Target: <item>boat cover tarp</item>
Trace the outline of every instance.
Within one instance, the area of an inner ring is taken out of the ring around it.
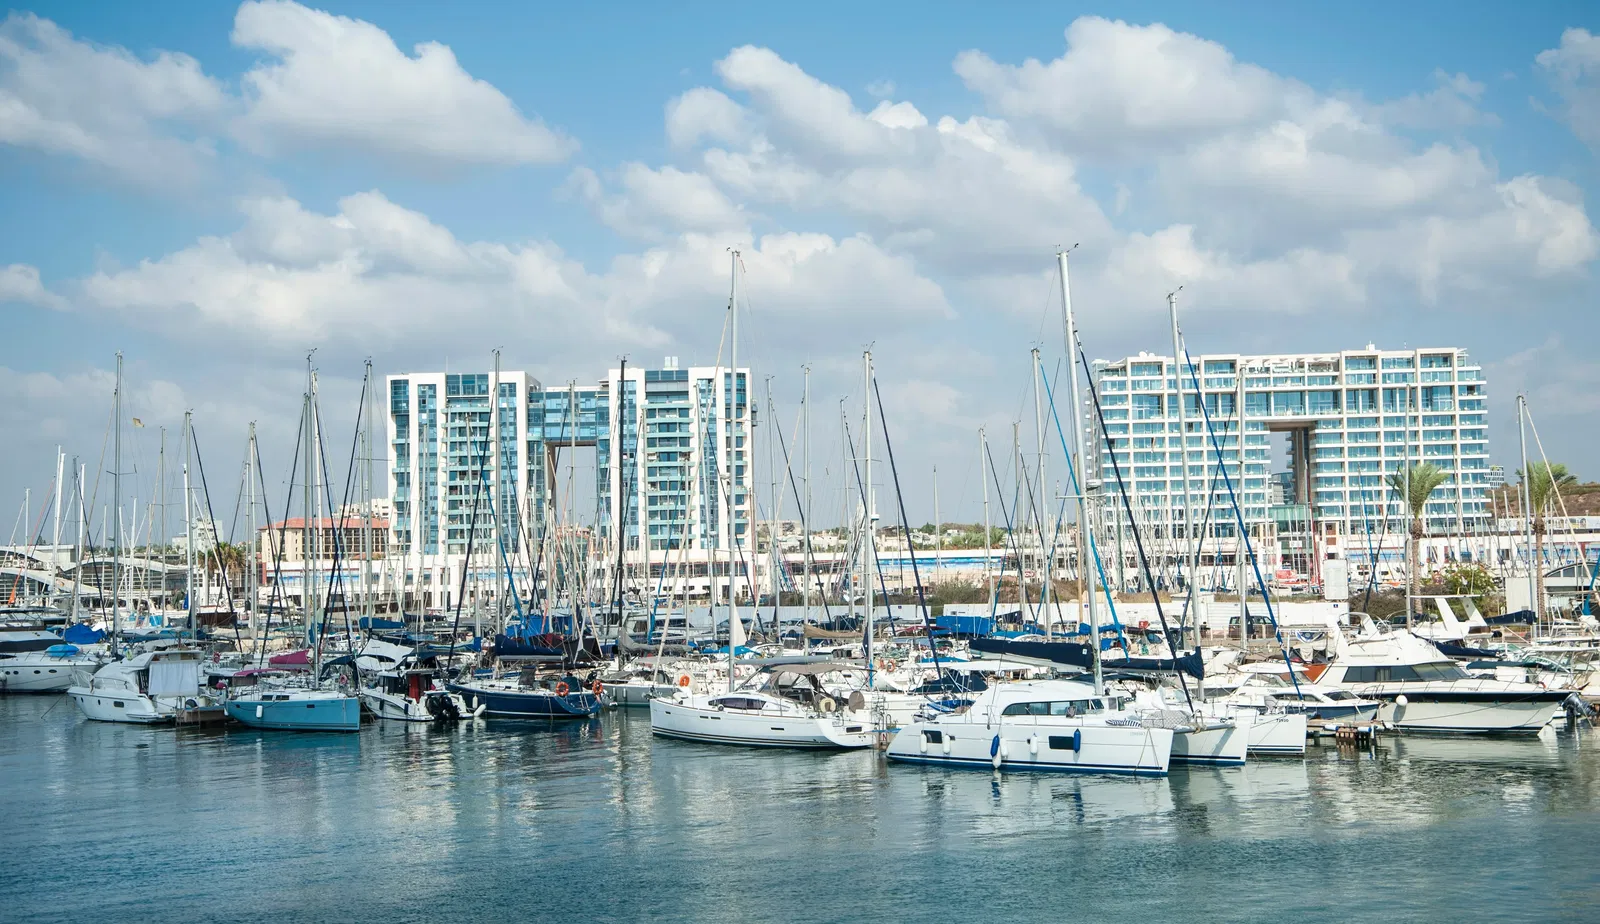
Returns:
[[[834,640],[858,640],[863,638],[863,630],[856,630],[838,631],[825,629],[818,626],[808,624],[802,628],[804,638]]]
[[[987,636],[993,633],[996,621],[987,616],[965,615],[954,615],[946,614],[935,618],[934,623],[936,628],[959,636],[978,637]]]
[[[86,624],[77,624],[66,627],[61,636],[65,642],[77,645],[89,645],[98,643],[104,639],[107,633],[103,630],[95,629]]]
[[[402,630],[406,628],[406,624],[400,621],[375,617],[362,617],[358,623],[360,630]]]
[[[268,662],[269,666],[280,669],[309,669],[311,660],[311,649],[302,649],[269,657]]]
[[[1433,644],[1444,654],[1452,658],[1499,659],[1499,654],[1489,649],[1459,644],[1451,642],[1435,640]]]
[[[495,653],[497,657],[522,658],[560,658],[565,656],[567,637],[556,633],[524,637],[514,637],[504,634],[495,635]]]
[[[1483,620],[1489,625],[1530,625],[1535,623],[1536,617],[1534,611],[1525,609],[1496,616],[1487,617]]]

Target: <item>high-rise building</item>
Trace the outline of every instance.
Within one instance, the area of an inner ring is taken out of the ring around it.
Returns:
[[[1171,357],[1147,354],[1093,364],[1110,444],[1094,422],[1089,435],[1101,479],[1115,489],[1114,456],[1143,527],[1158,537],[1186,537],[1190,531],[1209,537],[1231,537],[1235,534],[1233,509],[1207,426],[1207,419],[1252,534],[1277,535],[1288,562],[1314,572],[1317,558],[1342,556],[1338,538],[1404,530],[1408,513],[1384,479],[1407,463],[1430,462],[1444,470],[1449,479],[1432,494],[1425,508],[1426,528],[1435,534],[1481,530],[1491,525],[1487,501],[1489,475],[1485,386],[1481,368],[1460,348],[1381,350],[1372,347],[1335,353],[1268,355],[1205,354],[1183,368],[1181,378],[1187,433],[1179,437],[1178,367]],[[1287,442],[1290,480],[1277,507],[1272,496],[1273,434]],[[1283,524],[1305,524],[1311,534],[1295,545],[1278,532]],[[1188,465],[1190,506],[1184,507],[1183,463]]]
[[[714,582],[723,600],[731,583],[743,595],[745,567],[726,558],[748,561],[753,543],[753,498],[749,492],[751,419],[747,395],[749,373],[724,367],[679,368],[676,358],[668,358],[662,369],[613,368],[596,384],[547,387],[525,372],[475,373],[408,373],[388,376],[392,551],[407,560],[449,562],[465,555],[471,539],[481,555],[494,558],[503,539],[508,557],[537,546],[549,526],[565,516],[593,522],[601,550],[614,550],[619,524],[635,590],[647,584],[647,565],[657,573],[671,554],[692,591],[704,596]],[[562,454],[593,448],[595,481],[560,497]],[[711,564],[715,552],[740,552]]]

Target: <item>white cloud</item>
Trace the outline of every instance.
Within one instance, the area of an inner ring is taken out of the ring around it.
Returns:
[[[1600,37],[1582,28],[1569,28],[1563,32],[1559,47],[1540,52],[1535,61],[1561,100],[1559,114],[1577,136],[1596,152],[1600,154]]]
[[[212,145],[197,130],[224,110],[228,101],[222,88],[188,55],[163,51],[144,61],[122,48],[97,46],[78,39],[49,20],[25,13],[12,13],[0,26],[0,143],[84,161],[140,185],[171,185],[191,181],[212,159]]]
[[[66,301],[60,296],[47,290],[43,285],[37,268],[26,264],[13,264],[0,267],[0,303],[15,302],[56,309],[66,308]]]
[[[702,87],[692,89],[669,101],[666,110],[666,131],[669,142],[676,148],[692,147],[703,139],[724,143],[738,142],[748,135],[742,107],[717,90]]]
[[[510,164],[557,162],[576,148],[575,142],[522,113],[498,88],[465,72],[450,48],[435,42],[418,43],[412,56],[401,51],[386,32],[371,23],[314,10],[286,0],[252,0],[239,7],[232,35],[234,45],[264,52],[272,58],[255,66],[241,78],[248,107],[238,126],[242,139],[264,151],[282,151],[303,144],[352,149],[404,159],[432,162]]]
[[[748,225],[747,216],[704,174],[682,171],[670,166],[656,170],[637,163],[623,165],[619,173],[620,195],[606,196],[599,177],[591,169],[580,167],[574,172],[572,182],[597,215],[611,228],[631,236],[658,238],[684,231],[709,233],[739,232]]]
[[[1409,94],[1401,99],[1385,102],[1373,108],[1374,118],[1384,123],[1408,128],[1441,130],[1479,125],[1499,125],[1498,117],[1477,108],[1485,89],[1485,84],[1473,80],[1464,73],[1449,74],[1441,69],[1434,72],[1436,87],[1429,92]]]
[[[1310,95],[1306,88],[1253,65],[1238,62],[1223,45],[1160,25],[1140,26],[1094,17],[1081,17],[1066,29],[1067,52],[1047,64],[1031,58],[1019,66],[999,64],[980,51],[966,51],[956,57],[955,72],[1004,116],[1037,122],[1064,136],[1071,147],[1090,150],[1136,144],[1146,152],[1243,126],[1256,125],[1285,114],[1298,98]]]

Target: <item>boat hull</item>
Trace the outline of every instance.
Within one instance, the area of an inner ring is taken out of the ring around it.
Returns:
[[[1536,735],[1556,714],[1568,694],[1555,691],[1545,691],[1540,694],[1497,696],[1485,694],[1436,694],[1414,693],[1402,694],[1407,701],[1403,706],[1398,702],[1400,695],[1385,700],[1378,709],[1378,718],[1404,733],[1483,735]]]
[[[1128,725],[1093,725],[1005,723],[993,728],[974,723],[913,722],[900,729],[888,747],[887,757],[899,762],[969,767],[990,770],[1069,772],[1163,777],[1168,773],[1175,736],[1169,729]]]
[[[1308,718],[1302,713],[1282,712],[1255,716],[1252,720],[1247,751],[1250,756],[1304,756],[1306,749]]]
[[[301,731],[358,731],[360,723],[360,700],[354,696],[278,701],[251,700],[231,700],[226,703],[226,711],[230,717],[249,727],[274,730]]]
[[[450,684],[447,689],[460,695],[476,714],[481,714],[491,718],[548,719],[586,719],[598,714],[602,706],[601,698],[590,692],[576,692],[560,695],[550,691],[528,690],[507,690],[466,685]]]
[[[383,720],[422,723],[436,723],[470,719],[474,717],[474,712],[459,694],[435,691],[425,695],[423,699],[415,700],[401,695],[368,690],[360,694],[362,706],[372,715]],[[429,709],[428,698],[446,698],[452,702],[455,710],[442,710],[437,714]]]
[[[19,658],[0,661],[0,694],[50,694],[64,692],[74,684],[74,669],[86,669],[92,671],[99,666],[98,662],[85,659],[63,659],[27,660]]]
[[[162,724],[174,721],[176,711],[164,708],[146,696],[132,692],[110,692],[75,686],[69,689],[68,693],[85,717],[91,720],[129,724]]]
[[[604,683],[605,692],[615,706],[633,708],[647,708],[652,699],[670,697],[676,694],[678,688],[672,684],[637,682]]]
[[[1222,723],[1211,724],[1204,727],[1186,727],[1175,730],[1173,738],[1171,763],[1178,765],[1242,766],[1247,760],[1251,731],[1254,725],[1253,716],[1241,715]]]
[[[865,748],[874,743],[871,724],[864,719],[836,721],[833,717],[806,715],[785,715],[762,711],[745,711],[697,707],[666,699],[655,699],[650,702],[652,732],[660,736],[709,743],[751,747],[833,750]]]

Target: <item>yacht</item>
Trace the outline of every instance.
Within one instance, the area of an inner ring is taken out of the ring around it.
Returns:
[[[764,747],[815,749],[857,749],[871,746],[875,732],[865,712],[866,700],[858,691],[843,701],[831,696],[821,681],[826,675],[855,670],[857,665],[833,661],[766,664],[748,680],[724,693],[700,694],[683,687],[670,696],[650,700],[652,733],[662,736],[711,743]]]
[[[465,720],[481,715],[487,707],[484,703],[472,709],[460,694],[449,690],[438,682],[436,670],[416,667],[410,668],[399,667],[369,675],[371,681],[361,690],[360,701],[369,713],[381,719],[412,722],[444,722]]]
[[[61,693],[72,685],[75,671],[92,671],[101,665],[102,659],[64,641],[58,634],[41,629],[0,629],[0,693]]]
[[[974,696],[971,705],[949,713],[927,716],[901,728],[889,745],[888,758],[898,761],[1000,769],[1091,772],[1157,776],[1168,774],[1175,737],[1173,729],[1153,725],[1139,712],[1129,709],[1123,697],[1097,695],[1092,685],[1075,681],[1048,680],[994,685]]]
[[[87,718],[92,720],[139,724],[156,724],[176,721],[187,713],[204,713],[216,709],[216,700],[201,686],[201,665],[204,655],[195,649],[169,649],[142,652],[126,659],[109,663],[90,674],[85,669],[78,672],[79,680],[66,691]]]
[[[361,698],[342,690],[306,684],[300,675],[259,675],[257,684],[231,690],[225,705],[228,716],[252,728],[295,731],[360,731]]]
[[[1574,691],[1569,689],[1549,689],[1537,684],[1489,678],[1474,678],[1430,642],[1404,630],[1375,632],[1369,627],[1353,639],[1341,639],[1337,656],[1317,678],[1318,685],[1346,690],[1361,697],[1382,701],[1377,717],[1403,732],[1454,734],[1535,734],[1546,725]]]
[[[447,684],[447,690],[460,696],[476,715],[484,715],[490,718],[546,719],[587,719],[599,714],[605,702],[603,684],[597,679],[586,686],[574,676],[540,677],[531,669],[526,669],[514,677],[460,680]]]

